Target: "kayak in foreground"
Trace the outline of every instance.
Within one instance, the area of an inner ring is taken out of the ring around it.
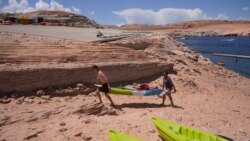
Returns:
[[[153,123],[156,127],[160,135],[160,137],[166,141],[230,141],[226,139],[225,139],[215,135],[213,135],[209,133],[201,131],[200,130],[191,128],[174,123],[164,120],[157,118],[152,118],[152,121]]]
[[[133,137],[117,131],[111,130],[108,131],[108,136],[110,139],[110,141],[143,141],[138,138],[134,137]]]
[[[109,90],[110,95],[111,94],[122,95],[137,96],[148,96],[160,94],[163,90],[161,89],[155,88],[157,89],[141,90],[135,90],[124,88],[115,87],[111,87]],[[102,86],[100,85],[94,85],[99,88]]]

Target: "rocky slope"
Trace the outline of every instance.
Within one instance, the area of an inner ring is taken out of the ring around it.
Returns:
[[[26,18],[41,17],[43,18],[45,22],[54,23],[59,23],[70,26],[85,27],[85,28],[88,27],[101,28],[102,26],[98,24],[93,20],[92,20],[85,16],[76,14],[63,11],[50,11],[40,10],[38,11],[26,13],[17,13],[13,14],[7,13],[0,13],[0,19],[4,19],[6,17],[22,17]]]
[[[200,21],[180,22],[180,23],[164,25],[138,25],[140,24],[125,25],[121,26],[120,29],[133,30],[140,30],[140,31],[144,30],[151,31],[159,31],[173,33],[177,33],[181,35],[188,35],[193,33],[202,32],[214,32],[218,34],[216,35],[222,35],[222,36],[226,35],[230,35],[249,36],[250,34],[250,21],[236,21],[206,20],[202,20]]]

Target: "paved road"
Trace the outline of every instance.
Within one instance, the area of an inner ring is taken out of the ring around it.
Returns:
[[[101,29],[87,28],[83,28],[65,27],[49,26],[45,26],[25,25],[13,25],[9,26],[5,25],[0,25],[0,31],[7,32],[24,33],[28,34],[46,36],[57,37],[61,38],[77,40],[84,41],[95,41],[99,39],[96,37],[97,31],[101,31],[105,36],[120,34],[122,33],[122,30],[108,29]]]

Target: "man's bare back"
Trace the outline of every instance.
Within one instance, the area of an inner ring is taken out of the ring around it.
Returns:
[[[99,81],[103,84],[108,83],[108,80],[104,73],[101,71],[100,72],[99,70],[98,75],[97,77]]]
[[[103,92],[104,94],[111,103],[112,106],[114,106],[114,103],[108,93],[109,93],[109,86],[108,79],[105,74],[101,71],[100,71],[98,66],[95,65],[93,66],[92,67],[95,72],[96,74],[97,72],[97,78],[102,84],[103,85],[99,88],[98,89],[96,92],[96,94],[98,97],[100,101],[101,104],[102,102],[102,101],[101,97],[100,92]]]

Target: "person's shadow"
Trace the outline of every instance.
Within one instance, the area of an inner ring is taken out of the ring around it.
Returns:
[[[176,106],[167,105],[163,105],[152,103],[125,103],[123,104],[114,106],[117,108],[115,109],[130,108],[159,108],[170,107],[175,108],[184,109],[183,107],[175,105]]]

